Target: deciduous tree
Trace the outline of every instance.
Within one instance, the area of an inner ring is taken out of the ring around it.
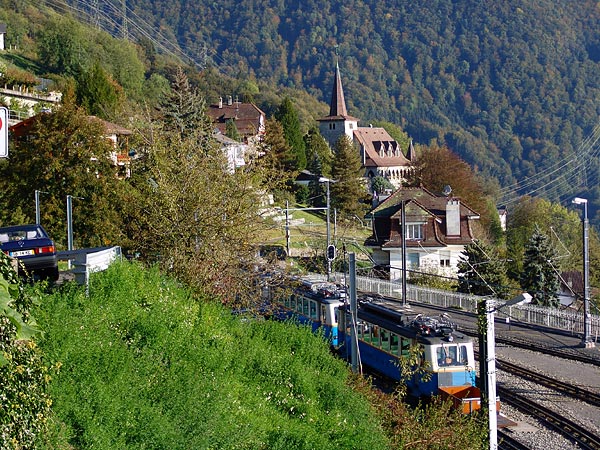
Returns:
[[[262,167],[251,163],[243,170],[229,171],[226,156],[212,134],[212,123],[204,111],[204,104],[183,76],[174,83],[170,97],[178,102],[162,104],[162,117],[149,123],[146,128],[138,130],[140,136],[151,136],[152,140],[147,140],[143,163],[132,180],[137,192],[132,194],[129,231],[133,247],[151,261],[158,258],[159,264],[199,292],[219,296],[224,302],[239,301],[253,291],[251,277],[247,269],[254,256],[256,242],[263,234],[260,230],[263,225],[259,219],[260,195],[265,184],[262,177]]]
[[[65,208],[67,195],[73,196],[73,221],[75,248],[103,246],[119,242],[123,235],[121,217],[119,210],[122,204],[120,196],[124,187],[122,180],[117,179],[117,170],[110,158],[113,147],[107,138],[105,122],[89,117],[82,108],[75,106],[72,95],[66,93],[64,104],[51,113],[41,113],[32,120],[31,128],[23,138],[13,139],[10,161],[0,161],[0,187],[6,194],[6,209],[12,212],[22,210],[32,224],[35,218],[34,199],[35,190],[43,191],[40,197],[41,222],[60,247],[66,248],[66,217]]]

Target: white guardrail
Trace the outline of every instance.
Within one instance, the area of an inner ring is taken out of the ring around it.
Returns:
[[[89,277],[90,273],[106,270],[113,261],[122,259],[121,247],[117,246],[111,247],[104,247],[80,249],[60,252],[58,256],[60,260],[68,260],[73,261],[74,267],[72,271],[78,284],[86,286],[86,292],[89,286]]]
[[[517,305],[500,308],[505,301],[494,299],[497,307],[495,314],[497,319],[505,321],[507,317],[512,321],[559,329],[574,334],[584,334],[584,317],[583,312],[563,310],[532,305]],[[477,313],[477,304],[481,297],[473,295],[407,284],[407,296],[409,300],[421,303],[434,305],[440,307],[470,312]],[[401,299],[401,283],[361,276],[356,276],[357,290],[394,298]],[[590,336],[597,342],[600,336],[600,316],[592,314]],[[333,274],[336,280],[346,284],[347,275],[342,273]],[[323,275],[323,281],[327,277]]]

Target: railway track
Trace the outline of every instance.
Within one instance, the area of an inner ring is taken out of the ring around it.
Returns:
[[[516,408],[522,412],[538,419],[549,428],[554,430],[573,442],[577,444],[580,448],[588,450],[600,450],[600,438],[580,425],[561,415],[561,414],[543,406],[513,391],[498,386],[497,391],[502,401]]]
[[[593,406],[600,406],[600,394],[593,392],[581,387],[550,377],[503,360],[496,359],[497,368],[535,383],[551,389],[563,395],[568,396],[574,399],[585,402]]]
[[[520,442],[512,437],[507,433],[499,429],[498,432],[498,446],[499,450],[536,450],[531,447],[527,445]]]

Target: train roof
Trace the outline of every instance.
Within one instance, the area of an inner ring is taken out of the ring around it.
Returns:
[[[470,342],[472,339],[457,331],[456,326],[451,320],[448,314],[443,314],[439,316],[429,316],[409,307],[404,306],[399,302],[379,298],[363,297],[358,301],[358,318],[387,329],[399,335],[410,338],[416,338],[424,344],[446,343],[451,341],[458,342]]]
[[[345,301],[346,297],[346,291],[344,287],[335,283],[316,278],[301,278],[298,288],[302,293],[316,300],[327,302],[332,301]]]

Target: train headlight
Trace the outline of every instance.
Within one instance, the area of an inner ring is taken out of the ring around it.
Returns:
[[[449,342],[453,342],[454,340],[453,336],[451,335],[450,334],[447,338],[448,343]]]

